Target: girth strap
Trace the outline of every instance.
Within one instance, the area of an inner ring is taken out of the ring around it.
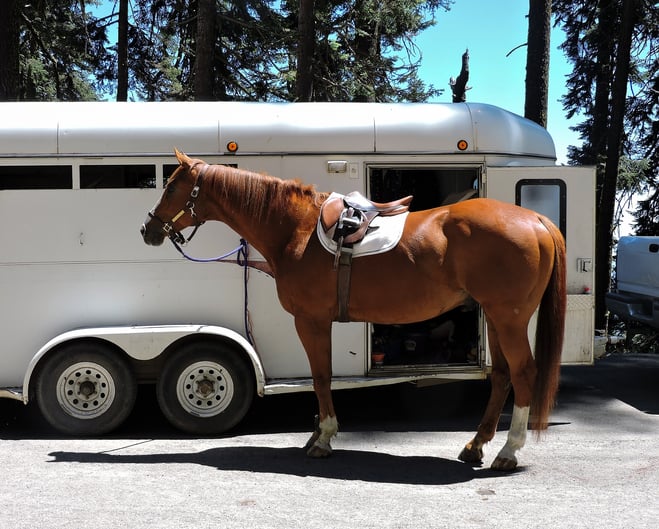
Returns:
[[[351,267],[353,254],[352,247],[344,247],[341,250],[338,260],[337,281],[338,311],[338,317],[337,321],[342,322],[346,322],[350,321],[348,312],[349,299],[351,283]]]

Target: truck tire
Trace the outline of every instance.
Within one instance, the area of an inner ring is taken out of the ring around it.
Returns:
[[[61,432],[72,435],[102,435],[115,429],[131,414],[136,398],[137,386],[134,374],[128,362],[114,347],[96,342],[76,342],[60,347],[48,357],[40,368],[35,387],[35,396],[39,407],[44,417],[53,427]]]
[[[165,417],[174,427],[188,433],[200,435],[210,435],[224,432],[232,428],[241,421],[250,408],[255,391],[254,374],[247,358],[218,341],[203,341],[185,344],[167,359],[156,386],[158,403]]]

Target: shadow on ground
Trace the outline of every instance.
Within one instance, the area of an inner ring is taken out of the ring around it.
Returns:
[[[69,462],[101,464],[197,464],[216,468],[222,471],[236,471],[291,475],[303,477],[316,477],[341,480],[357,480],[369,482],[423,485],[443,485],[459,483],[487,477],[512,475],[485,469],[478,469],[459,461],[433,457],[401,456],[366,451],[336,450],[330,461],[307,458],[301,448],[242,447],[215,448],[195,453],[171,453],[140,455],[123,455],[110,453],[54,452],[49,454],[53,463]],[[525,471],[523,466],[511,474]]]

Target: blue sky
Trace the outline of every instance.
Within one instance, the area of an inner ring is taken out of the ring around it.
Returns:
[[[493,104],[523,116],[526,69],[526,47],[519,48],[506,58],[507,53],[527,40],[528,21],[528,0],[456,0],[449,12],[439,11],[435,14],[436,25],[422,33],[415,41],[423,54],[419,76],[426,82],[446,90],[436,101],[451,102],[451,94],[448,79],[460,73],[462,53],[468,48],[470,53],[470,79],[468,85],[473,87],[467,94],[467,101]],[[580,145],[578,135],[569,129],[576,124],[581,120],[575,119],[568,122],[559,100],[565,93],[565,79],[571,68],[558,46],[563,42],[563,35],[560,29],[553,29],[551,43],[548,130],[554,139],[559,163],[567,163],[567,145]]]

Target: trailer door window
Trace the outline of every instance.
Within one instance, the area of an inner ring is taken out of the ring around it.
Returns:
[[[564,181],[556,179],[548,180],[549,179],[529,180],[531,179],[517,181],[516,188],[516,204],[523,207],[536,211],[550,218],[560,229],[564,236],[566,235],[566,186]]]
[[[33,166],[0,166],[0,189],[5,190],[25,190],[48,189],[72,189],[72,167],[69,165],[35,165]]]
[[[371,199],[380,202],[394,200],[407,195],[414,195],[410,210],[414,211],[428,209],[476,197],[478,193],[480,168],[476,167],[380,167],[370,166],[369,171],[369,194]]]
[[[156,188],[156,170],[155,165],[80,165],[80,185],[81,189],[117,188]]]

